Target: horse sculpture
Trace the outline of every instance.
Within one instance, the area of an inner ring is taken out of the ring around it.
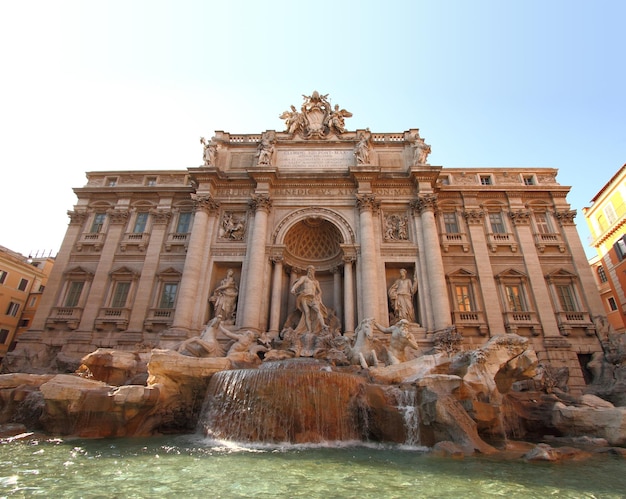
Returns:
[[[355,337],[354,344],[348,349],[347,357],[351,364],[356,365],[360,365],[365,369],[371,366],[378,366],[378,361],[374,347],[374,337],[373,330],[374,318],[363,319],[355,331]]]

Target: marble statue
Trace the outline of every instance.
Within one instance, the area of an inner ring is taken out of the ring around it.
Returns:
[[[345,123],[344,119],[353,115],[344,109],[339,109],[339,105],[335,105],[334,110],[330,113],[328,121],[328,125],[329,131],[337,133],[343,133],[345,130]]]
[[[272,138],[269,133],[264,133],[257,149],[258,165],[271,165],[272,163],[274,151],[274,146]]]
[[[302,313],[302,317],[296,329],[296,332],[306,332],[318,334],[326,328],[324,317],[327,313],[326,308],[322,301],[322,292],[319,283],[315,277],[315,267],[310,264],[307,268],[307,273],[296,280],[291,289],[291,293],[296,296],[296,306]]]
[[[359,141],[355,147],[354,154],[356,158],[357,164],[369,164],[370,160],[370,147],[369,134],[365,133],[361,133],[359,137]]]
[[[404,269],[400,269],[400,278],[397,279],[388,290],[389,299],[393,310],[394,316],[396,320],[405,320],[409,322],[415,322],[415,313],[413,303],[413,296],[417,289],[417,281],[414,282],[407,278],[407,271]]]
[[[216,162],[217,150],[217,145],[211,142],[206,141],[205,137],[201,137],[200,141],[204,148],[203,157],[205,167],[206,166],[215,166]]]
[[[214,290],[212,295],[209,300],[214,305],[214,316],[217,317],[219,316],[223,318],[225,323],[234,324],[236,303],[238,295],[238,288],[234,278],[234,273],[233,269],[228,269],[226,276]]]
[[[411,146],[413,150],[413,165],[423,165],[427,164],[427,156],[431,153],[431,149],[430,145],[426,144],[419,134],[418,130],[411,138],[412,142]]]
[[[293,134],[298,131],[302,130],[305,124],[305,119],[304,114],[297,111],[294,105],[289,106],[291,109],[282,113],[278,118],[285,120],[286,130],[288,133]]]
[[[229,332],[222,324],[222,317],[218,315],[207,323],[200,335],[188,339],[182,342],[177,349],[178,352],[184,355],[195,357],[224,357],[224,352],[217,339],[217,333],[221,332],[225,334]]]
[[[419,347],[415,340],[408,329],[409,321],[402,319],[395,324],[387,328],[374,321],[375,325],[381,332],[391,334],[390,344],[387,350],[389,364],[398,364],[408,360],[405,351],[407,346],[419,351]]]
[[[360,365],[365,369],[371,366],[378,366],[378,361],[373,342],[374,336],[373,332],[374,318],[367,318],[362,320],[355,330],[354,344],[349,348],[347,357],[351,364],[356,365]]]

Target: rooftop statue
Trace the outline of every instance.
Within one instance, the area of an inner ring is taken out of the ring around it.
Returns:
[[[410,137],[411,142],[411,146],[413,150],[413,165],[426,165],[428,156],[431,152],[431,148],[430,145],[426,144],[424,140],[420,135],[419,130]]]
[[[316,90],[309,96],[303,95],[304,100],[299,112],[294,105],[290,105],[290,110],[284,111],[279,117],[285,121],[286,128],[285,131],[291,134],[299,133],[305,138],[324,138],[333,133],[337,135],[345,132],[345,118],[351,117],[353,114],[344,109],[340,109],[339,105],[332,107],[328,99],[328,94],[320,95]]]

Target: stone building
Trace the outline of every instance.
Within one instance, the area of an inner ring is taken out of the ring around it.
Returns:
[[[405,305],[413,308],[412,334],[422,346],[432,345],[433,334],[454,326],[467,346],[478,346],[495,334],[514,333],[528,337],[541,359],[569,369],[569,386],[579,388],[584,384],[582,367],[593,352],[601,351],[592,317],[604,312],[574,221],[575,213],[566,200],[569,188],[556,182],[557,170],[545,168],[449,169],[428,164],[429,147],[415,128],[401,133],[376,133],[366,129],[347,131],[344,120],[352,115],[316,92],[281,115],[287,130],[240,135],[217,131],[211,140],[204,140],[204,165],[185,170],[88,172],[86,186],[74,190],[79,201],[69,213],[70,223],[37,318],[10,361],[11,368],[69,362],[99,347],[131,349],[140,345],[170,347],[199,332],[219,307],[225,323],[231,329],[249,329],[275,336],[290,323],[297,299],[290,291],[297,279],[313,264],[330,322],[350,336],[361,319],[372,317],[385,326],[399,319],[392,289],[403,268],[410,285]]]
[[[608,320],[608,324],[616,331],[626,332],[626,165],[624,164],[593,198],[590,207],[584,207],[583,212],[592,235],[591,245],[597,250],[597,256],[590,260],[590,264],[593,270]]]

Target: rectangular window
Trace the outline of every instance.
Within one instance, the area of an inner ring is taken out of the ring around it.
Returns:
[[[4,284],[6,278],[8,274],[6,271],[2,270],[0,270],[0,284]]]
[[[124,308],[126,304],[127,298],[131,283],[122,281],[123,282],[117,282],[113,296],[111,304],[111,308]]]
[[[605,217],[603,214],[601,214],[597,216],[597,221],[600,232],[604,232],[605,231],[607,227]]]
[[[609,308],[611,311],[615,311],[618,309],[616,301],[614,297],[609,297],[607,301],[609,306]]]
[[[26,279],[22,278],[19,283],[18,288],[18,290],[23,291],[25,291],[28,285],[29,281]]]
[[[454,234],[459,233],[459,231],[456,214],[457,213],[451,212],[447,213],[444,213],[443,216],[445,227],[446,233],[450,234]]]
[[[74,281],[69,284],[68,290],[65,301],[64,306],[67,307],[74,307],[78,306],[81,294],[84,286],[84,282],[80,281]]]
[[[96,233],[101,232],[101,231],[103,227],[106,216],[106,213],[96,213],[94,216],[93,222],[90,231],[92,233]]]
[[[551,230],[546,213],[535,213],[534,215],[536,226],[538,233],[543,234],[550,234]]]
[[[610,225],[614,224],[617,219],[617,217],[613,206],[609,201],[606,206],[605,205],[604,210],[603,210],[608,222]]]
[[[180,212],[178,218],[176,233],[183,234],[188,233],[190,225],[191,219],[191,212]]]
[[[7,309],[6,315],[13,316],[11,317],[16,317],[18,314],[19,309],[20,305],[17,303],[11,301]]]
[[[157,178],[155,177],[147,177],[146,180],[146,185],[149,186],[156,186],[157,182]]]
[[[108,177],[106,181],[106,185],[109,187],[115,187],[117,184],[117,177]]]
[[[568,312],[578,311],[578,307],[576,301],[573,289],[571,285],[557,285],[556,288],[558,297],[561,307],[563,311]]]
[[[527,175],[529,176],[524,176],[523,181],[524,181],[524,185],[535,185],[534,177],[531,175]]]
[[[35,307],[35,306],[37,302],[37,298],[36,296],[32,296],[30,301],[29,303],[29,307]]]
[[[617,256],[620,261],[624,260],[626,257],[626,234],[619,239],[615,244],[614,242],[614,248]]]
[[[506,232],[502,216],[502,213],[489,213],[489,219],[491,227],[492,233],[496,233],[501,234],[506,233]]]
[[[464,312],[469,312],[474,310],[473,297],[471,293],[471,289],[469,285],[455,285],[455,291],[458,310]]]
[[[481,185],[492,185],[492,183],[491,176],[485,175],[481,175],[480,177],[480,181]]]
[[[506,285],[505,290],[507,302],[508,310],[518,312],[523,311],[527,311],[527,308],[522,290],[519,285]]]
[[[606,283],[608,280],[603,266],[601,265],[597,267],[597,272],[599,279],[601,283]]]
[[[8,338],[9,330],[5,329],[0,329],[0,344],[4,344],[7,340]]]
[[[20,319],[19,326],[17,326],[21,328],[28,327],[29,323],[29,319],[22,319],[21,321]]]
[[[169,309],[174,308],[175,301],[178,287],[178,283],[164,283],[160,300],[159,304],[159,308],[165,309]]]
[[[136,233],[141,233],[145,232],[149,214],[148,212],[139,212],[136,216],[133,232]]]

